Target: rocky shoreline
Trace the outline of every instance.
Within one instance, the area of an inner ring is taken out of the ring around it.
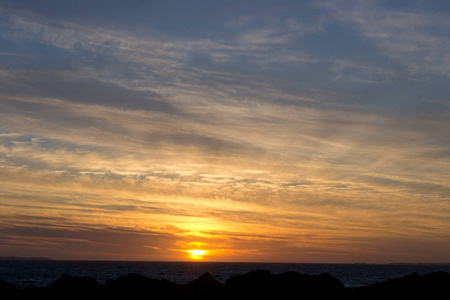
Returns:
[[[34,288],[18,288],[0,278],[0,298],[6,299],[120,299],[216,299],[342,299],[450,299],[450,274],[443,272],[429,273],[421,276],[416,273],[367,286],[352,288],[345,287],[338,279],[327,273],[319,275],[308,275],[292,272],[274,274],[264,270],[256,270],[245,274],[229,277],[223,285],[207,273],[194,280],[185,284],[178,284],[162,279],[149,278],[137,273],[132,273],[113,280],[108,280],[103,284],[99,284],[95,278],[63,275],[48,287]]]

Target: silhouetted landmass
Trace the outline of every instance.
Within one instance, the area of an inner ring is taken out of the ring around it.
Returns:
[[[22,260],[43,260],[47,261],[52,260],[52,259],[44,257],[28,257],[10,256],[0,256],[0,260],[7,261],[15,260],[13,261]]]
[[[267,271],[253,271],[244,275],[240,275],[229,278],[226,282],[226,286],[233,294],[243,296],[248,299],[287,299],[291,298],[306,299],[323,299],[328,297],[335,299],[340,296],[345,296],[347,291],[345,287],[340,281],[329,274],[313,275],[306,275],[294,272],[288,272],[280,274],[272,274]]]
[[[138,299],[142,298],[142,295],[150,295],[146,298],[161,299],[170,299],[178,285],[176,284],[164,279],[160,280],[147,277],[137,273],[132,273],[121,277],[120,277],[115,280],[107,280],[104,288],[105,290],[104,294],[108,296],[108,299]]]
[[[393,279],[371,285],[354,288],[347,288],[337,279],[331,275],[326,273],[319,275],[307,275],[294,272],[287,272],[279,274],[274,274],[264,270],[257,270],[228,278],[224,284],[217,281],[207,272],[197,279],[185,284],[178,284],[162,279],[154,279],[135,273],[129,274],[107,282],[101,286],[93,277],[76,277],[64,275],[48,287],[42,288],[26,288],[20,289],[0,278],[0,299],[7,299],[125,299],[166,299],[170,300],[205,299],[229,299],[233,300],[246,299],[346,299],[354,300],[370,299],[450,299],[450,274],[443,272],[429,273],[421,276],[416,273],[400,278]]]
[[[359,287],[353,290],[354,299],[363,299],[367,300],[374,299],[386,299],[385,296],[388,296],[393,299],[450,299],[450,274],[443,272],[436,272],[434,273],[429,273],[421,276],[416,273],[402,277],[404,278],[391,279],[381,283],[377,283],[366,287]]]

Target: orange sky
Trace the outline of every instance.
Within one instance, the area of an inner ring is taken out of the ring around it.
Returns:
[[[372,263],[407,262],[447,262],[450,251],[450,185],[449,54],[442,50],[448,43],[448,9],[431,5],[396,7],[377,1],[287,1],[282,6],[270,1],[263,5],[250,1],[248,8],[236,3],[206,5],[196,0],[190,8],[178,2],[179,10],[161,3],[151,7],[133,2],[125,9],[101,2],[100,7],[81,6],[68,10],[53,2],[51,10],[33,5],[32,0],[0,5],[0,250],[0,255],[43,256],[57,259],[158,260]]]

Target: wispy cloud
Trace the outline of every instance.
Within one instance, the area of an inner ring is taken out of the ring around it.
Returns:
[[[321,14],[307,20],[284,15],[281,9],[260,19],[248,12],[224,22],[223,35],[172,35],[163,31],[136,31],[59,19],[51,20],[36,12],[2,7],[1,36],[13,46],[26,42],[31,45],[18,51],[20,58],[2,54],[8,61],[0,65],[0,186],[0,204],[2,244],[25,253],[29,249],[49,250],[60,258],[62,249],[73,257],[88,258],[105,251],[111,259],[126,258],[125,244],[132,245],[133,258],[182,259],[188,243],[204,243],[228,260],[271,260],[282,247],[287,259],[302,261],[297,252],[305,253],[304,260],[326,259],[333,252],[335,261],[349,261],[356,253],[362,253],[358,261],[371,254],[380,261],[390,258],[386,244],[398,238],[435,242],[448,236],[448,212],[449,126],[445,88],[433,86],[431,75],[446,78],[445,55],[440,48],[447,39],[438,34],[447,23],[440,13],[433,21],[426,12],[399,12],[372,2],[320,2]],[[355,57],[322,47],[328,43],[330,30],[341,30],[342,39],[357,47],[375,44],[369,48],[377,55]],[[442,55],[442,60],[426,59]]]
[[[410,9],[400,9],[394,10],[383,7],[379,1],[324,1],[319,4],[333,11],[337,20],[349,24],[374,43],[383,51],[385,55],[402,64],[413,74],[428,73],[449,76],[450,57],[445,49],[450,41],[445,33],[450,25],[447,12],[443,11],[437,12],[427,12]]]

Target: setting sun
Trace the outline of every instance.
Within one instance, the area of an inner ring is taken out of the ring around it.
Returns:
[[[221,1],[138,1],[103,1],[105,5],[87,5],[94,1],[63,1],[0,0],[0,256],[47,257],[55,260],[162,261],[184,261],[201,265],[207,262],[386,263],[450,263],[450,51],[450,1],[315,0]]]
[[[189,250],[186,252],[190,253],[190,256],[192,259],[199,260],[203,258],[203,254],[204,255],[208,252],[205,250]]]

